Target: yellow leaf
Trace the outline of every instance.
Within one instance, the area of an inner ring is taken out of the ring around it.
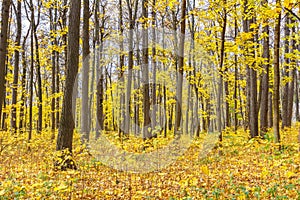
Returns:
[[[295,173],[291,171],[287,171],[289,172],[286,172],[286,177],[290,179],[291,178],[295,176]]]
[[[188,186],[188,180],[186,179],[181,179],[183,180],[180,180],[179,184],[181,185],[179,186],[186,187]]]
[[[266,167],[263,167],[263,169],[262,174],[261,172],[262,177],[266,177],[269,173],[269,172]]]
[[[0,191],[0,196],[3,196],[5,194],[5,190],[4,189]]]
[[[59,185],[59,186],[54,188],[54,191],[58,191],[65,190],[69,187],[66,185],[63,184]]]
[[[206,166],[202,166],[201,169],[204,174],[209,175],[210,173],[210,172],[207,166],[205,165]]]

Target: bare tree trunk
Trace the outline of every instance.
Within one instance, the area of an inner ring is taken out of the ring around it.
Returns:
[[[78,72],[79,58],[79,39],[80,19],[81,1],[79,0],[77,1],[71,1],[70,9],[69,22],[68,45],[68,57],[66,79],[65,87],[64,92],[64,97],[61,117],[59,131],[57,139],[56,150],[62,150],[67,149],[71,154],[72,150],[73,131],[75,126],[74,121],[72,114],[72,99],[73,89],[75,82],[76,76]],[[74,168],[74,164],[68,163],[67,168]]]
[[[143,112],[144,116],[143,133],[143,139],[151,138],[152,134],[151,135],[151,131],[148,129],[151,128],[150,110],[150,106],[149,85],[149,69],[148,46],[148,32],[147,28],[148,8],[148,2],[147,0],[143,0],[142,3],[142,16],[144,20],[143,24],[142,39],[142,74],[143,94]]]
[[[17,114],[17,110],[16,106],[17,102],[17,93],[19,77],[20,50],[15,50],[14,55],[15,55],[14,72],[13,88],[12,95],[12,101],[11,124],[12,130],[15,134],[17,131],[17,124],[16,120]],[[17,24],[17,28],[16,45],[19,46],[21,45],[22,27],[22,21],[21,16],[22,18],[22,13],[21,1],[18,1],[17,3],[16,16]]]
[[[83,37],[83,61],[82,65],[83,69],[82,80],[82,105],[81,110],[82,108],[81,115],[81,129],[82,139],[81,137],[82,142],[89,141],[88,119],[89,107],[88,98],[89,100],[89,68],[90,70],[89,55],[90,51],[89,44],[89,20],[90,16],[89,5],[89,0],[84,0],[83,5],[83,27],[82,31]]]
[[[22,46],[22,50],[23,50],[21,54],[22,54],[22,66],[23,68],[21,78],[21,101],[19,119],[20,119],[19,124],[19,129],[22,134],[24,132],[23,128],[26,129],[26,125],[25,114],[26,108],[25,104],[26,100],[26,82],[27,78],[26,77],[27,72],[27,68],[26,51],[25,46],[29,33],[30,29],[29,29],[26,36],[24,37]]]
[[[289,26],[290,20],[289,14],[287,14],[285,24],[284,30],[285,34],[284,49],[285,47],[285,63],[283,75],[283,78],[288,78],[289,76],[289,70],[290,58],[289,60],[288,55],[290,52],[290,30]],[[287,127],[288,123],[288,104],[290,96],[289,95],[289,84],[287,81],[284,86],[282,92],[283,93],[282,96],[282,128],[283,128]]]
[[[193,91],[192,93],[193,86],[190,82],[188,85],[188,97],[187,102],[186,119],[186,123],[185,132],[187,135],[190,131],[190,135],[192,136],[194,132],[193,131],[193,106],[193,98],[192,100]],[[188,62],[189,66],[191,69],[195,69],[195,33],[196,29],[195,20],[195,16],[192,12],[191,14],[189,22],[189,28],[191,35],[191,40],[189,53],[188,58]],[[196,5],[196,1],[194,0],[192,2],[192,4],[188,4],[188,10],[194,10]],[[193,72],[191,70],[188,75],[188,77],[192,77]],[[207,120],[203,118],[204,122],[205,121]],[[190,118],[191,120],[191,123],[189,120]],[[191,119],[190,117],[190,113],[191,115]]]
[[[3,118],[0,118],[0,122],[2,122],[1,125],[3,131],[7,131],[7,123],[6,121],[8,113],[7,112],[3,112],[1,117]],[[6,79],[4,84],[5,84],[4,92],[3,96],[5,97],[7,93],[7,82]],[[7,103],[7,99],[4,98],[3,105],[4,110],[6,109]],[[8,70],[8,66],[6,65],[5,69],[5,73],[3,74],[7,74]],[[6,61],[8,64],[8,57],[6,57]]]
[[[129,135],[130,129],[130,104],[132,80],[133,67],[134,63],[133,52],[134,45],[133,44],[133,30],[134,28],[137,15],[137,12],[138,0],[135,0],[135,6],[134,11],[131,4],[129,0],[127,0],[127,4],[129,12],[129,35],[128,42],[129,46],[128,59],[128,76],[126,92],[125,107],[125,118],[127,118],[122,120],[125,120],[125,128],[124,133],[126,137]]]
[[[182,1],[181,9],[181,13],[180,34],[179,48],[178,65],[178,74],[176,95],[177,99],[176,101],[175,114],[175,125],[174,134],[179,135],[182,133],[181,127],[182,115],[182,92],[183,78],[184,68],[183,70],[184,64],[184,45],[185,41],[186,25],[186,4],[187,4],[186,0]]]
[[[269,92],[268,99],[268,128],[272,128],[273,126],[273,96],[271,92]],[[272,87],[273,88],[271,85],[270,88]]]
[[[225,98],[225,121],[226,119],[225,123],[225,127],[230,127],[231,125],[230,111],[230,107],[229,103],[227,99],[229,96],[229,84],[227,79],[226,77],[224,82]],[[226,67],[225,72],[226,75],[228,71],[228,70]]]
[[[5,89],[5,76],[6,60],[8,41],[8,24],[10,12],[10,8],[11,0],[3,0],[2,2],[1,21],[1,26],[0,45],[0,115],[2,115],[2,107],[5,97],[4,93]]]
[[[224,73],[223,68],[225,52],[225,36],[227,24],[227,12],[225,7],[223,11],[224,16],[223,20],[221,38],[220,57],[219,69],[218,69],[220,74],[219,77],[218,93],[217,98],[217,111],[218,127],[219,137],[219,141],[222,141],[222,106],[223,86],[223,77]],[[224,4],[226,8],[226,1],[224,1]]]
[[[280,128],[279,130],[280,114],[279,106],[280,102],[280,89],[279,91],[280,83],[280,74],[279,65],[280,65],[279,61],[280,57],[280,33],[281,15],[281,11],[279,11],[278,16],[276,20],[275,29],[274,36],[275,34],[274,45],[274,79],[273,100],[274,116],[273,120],[274,132],[274,142],[276,143],[280,143]],[[280,8],[280,1],[276,0],[277,6],[277,8]]]
[[[120,93],[120,102],[119,107],[120,105],[119,122],[119,126],[118,130],[119,134],[119,138],[122,138],[123,133],[124,135],[125,123],[125,108],[124,110],[125,102],[125,98],[124,85],[125,87],[124,80],[124,72],[125,56],[122,52],[119,57],[119,75],[120,85],[118,85]],[[123,21],[123,17],[122,0],[119,0],[119,25],[120,37],[123,37],[124,27]],[[123,52],[124,50],[124,45],[123,41],[120,41],[120,51]]]
[[[250,134],[251,138],[258,136],[258,125],[257,94],[257,74],[255,70],[247,64],[247,105],[248,115],[247,113],[248,119],[248,123],[250,131]],[[245,33],[254,32],[253,28],[250,28],[250,22],[251,24],[255,23],[255,19],[252,16],[251,20],[245,19],[243,23],[243,28]],[[246,58],[250,56],[251,55],[253,55],[253,59],[255,60],[255,48],[254,50],[247,47],[246,48]],[[249,8],[248,1],[247,1],[245,2],[244,3],[244,10],[245,14],[249,14]],[[254,45],[255,43],[255,35],[252,35],[253,39],[251,41]],[[252,66],[256,65],[255,64],[255,61],[253,61]]]
[[[103,56],[103,48],[104,48],[103,44],[105,35],[104,30],[105,26],[105,14],[106,16],[105,9],[105,5],[107,4],[103,4],[102,6],[101,4],[102,10],[102,14],[104,17],[102,17],[101,25],[99,30],[100,35],[100,39],[99,50],[97,57],[97,107],[96,111],[97,109],[96,134],[96,138],[98,138],[103,130],[105,130],[104,123],[105,118],[104,111],[104,85],[105,81],[104,76],[104,69],[105,67],[102,60]]]
[[[291,127],[292,123],[293,109],[294,101],[294,97],[295,83],[297,67],[296,64],[297,61],[293,58],[291,60],[291,65],[290,76],[292,80],[291,81],[289,84],[288,97],[289,95],[287,110],[288,108],[287,123],[287,127]],[[296,32],[295,24],[295,20],[293,19],[291,19],[291,24],[293,24],[292,29],[292,33],[294,34],[291,41],[292,49],[292,53],[294,53],[296,54],[297,47],[296,43],[295,36],[298,32]]]
[[[249,124],[250,129],[250,133],[251,137],[255,137],[259,135],[258,128],[258,107],[257,88],[257,74],[256,69],[254,69],[255,64],[256,50],[256,44],[251,51],[251,53],[253,56],[254,61],[252,64],[253,67],[250,68],[250,97],[251,95],[250,102],[250,126]],[[250,24],[255,24],[255,20],[254,15],[250,21],[249,27],[250,26],[251,27]],[[256,42],[256,34],[254,34],[253,37],[252,41],[254,45]],[[254,29],[252,28],[250,28],[250,32],[254,32]]]
[[[62,22],[63,28],[67,28],[67,14],[69,9],[69,5],[68,0],[63,0],[63,6],[64,8],[62,12]],[[61,102],[60,97],[57,97],[56,102],[56,128],[59,129],[60,123],[60,119],[61,111],[60,106]],[[62,42],[65,47],[64,50],[64,63],[65,67],[64,69],[66,73],[67,59],[68,55],[67,38],[67,34],[64,34],[62,37]],[[62,70],[60,67],[59,62],[59,58],[57,54],[57,63],[56,76],[56,80],[60,80],[60,73],[58,73]],[[60,81],[56,81],[56,93],[59,93],[61,89],[63,93],[64,92],[63,89],[64,85],[63,83],[60,87]]]
[[[30,2],[31,17],[30,15],[31,22],[31,26],[30,41],[31,60],[30,61],[30,81],[29,86],[30,90],[29,103],[29,128],[28,137],[28,141],[30,141],[32,137],[33,123],[33,93],[34,87],[33,83],[34,77],[34,19],[35,21],[34,14],[34,9],[32,6],[32,0]]]
[[[156,52],[156,13],[155,8],[156,0],[153,0],[152,5],[153,3],[152,10],[152,56],[153,74],[152,97],[152,105],[154,105],[152,108],[152,130],[156,129],[157,119],[156,114],[157,116],[156,104],[157,100],[156,93],[156,73],[157,69]]]
[[[299,72],[300,71],[296,70],[295,81],[295,102],[296,120],[298,122],[300,121],[300,117],[299,102]]]
[[[56,92],[56,73],[57,66],[55,65],[59,64],[55,62],[57,61],[56,55],[57,57],[57,52],[54,50],[52,50],[51,61],[52,59],[52,85],[51,90],[52,90],[51,109],[51,126],[52,134],[51,138],[54,139],[55,135],[56,123],[55,116],[56,118],[55,108],[56,110],[56,99],[54,96]],[[50,30],[55,32],[57,29],[57,8],[55,8],[53,17],[53,9],[51,8],[49,9],[50,21]],[[54,36],[52,36],[52,45],[54,46],[58,45],[57,42],[57,38]]]
[[[233,94],[234,102],[234,129],[235,133],[236,133],[238,125],[238,109],[237,111],[238,105],[237,93],[238,87],[238,57],[236,53],[234,56],[234,78],[235,76],[234,85],[234,96]],[[234,35],[235,41],[237,40],[238,32],[238,26],[237,17],[235,17],[235,24]],[[236,4],[235,6],[235,14],[236,12]]]
[[[268,106],[269,100],[268,102],[269,96],[269,71],[270,63],[269,65],[270,59],[269,40],[269,27],[267,24],[263,29],[263,33],[261,34],[265,34],[267,35],[263,40],[263,55],[264,61],[268,63],[263,65],[264,70],[262,74],[261,90],[260,113],[260,135],[263,137],[267,130],[268,126]],[[268,0],[264,0],[262,3],[264,7],[268,7]]]
[[[140,111],[139,100],[140,102],[139,93],[140,92],[136,92],[134,95],[134,122],[135,126],[134,132],[135,136],[139,135],[140,133],[139,124],[140,126],[140,121],[139,117]],[[138,90],[139,90],[140,86],[140,74],[138,70],[136,73],[136,79],[134,79],[134,88]],[[138,55],[137,58],[139,64],[140,60],[139,62],[140,59]],[[139,53],[137,54],[139,55]]]
[[[34,19],[33,21],[34,33],[35,46],[36,66],[37,75],[38,93],[37,92],[38,100],[38,124],[37,129],[38,133],[41,133],[43,125],[43,101],[42,86],[41,67],[40,62],[39,47],[39,43],[37,35],[37,28],[40,18],[40,5],[39,5],[38,14],[38,20],[37,24]],[[40,1],[37,3],[40,4]],[[31,4],[32,6],[34,5],[32,4]],[[33,10],[32,11],[33,13]]]

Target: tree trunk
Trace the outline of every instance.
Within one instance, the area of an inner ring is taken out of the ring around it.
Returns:
[[[280,112],[279,108],[280,100],[279,102],[280,96],[280,89],[279,91],[280,83],[280,69],[279,71],[280,63],[280,33],[281,15],[281,11],[279,11],[278,16],[276,20],[275,29],[274,36],[275,34],[274,45],[274,74],[273,103],[274,115],[273,119],[274,133],[274,142],[276,143],[280,143],[280,131],[279,127],[280,117]],[[277,6],[280,10],[280,1],[276,0]]]
[[[153,104],[152,111],[152,130],[156,129],[157,119],[156,114],[157,116],[156,104],[157,100],[156,93],[156,73],[157,69],[156,52],[156,13],[155,9],[156,1],[157,0],[153,0],[152,5],[153,3],[152,10],[152,56],[153,76],[152,81],[153,79],[152,90],[152,106]]]
[[[27,72],[27,68],[26,51],[25,46],[29,33],[29,29],[28,32],[26,36],[24,37],[22,46],[22,50],[23,50],[21,54],[22,54],[22,66],[23,68],[21,78],[21,101],[19,119],[20,119],[19,124],[19,129],[22,134],[24,130],[22,129],[26,129],[26,125],[25,114],[26,108],[25,104],[26,100],[26,82],[27,78],[26,77]]]
[[[57,55],[55,50],[52,50],[51,60],[52,62],[52,73],[51,77],[52,81],[51,91],[52,93],[51,106],[51,128],[52,134],[51,139],[54,139],[55,135],[56,124],[55,119],[56,114],[55,113],[55,108],[56,98],[54,98],[54,96],[56,92],[56,62],[57,60],[56,55]],[[49,9],[50,21],[50,31],[54,31],[55,33],[56,29],[57,25],[56,26],[57,16],[57,10],[55,7],[54,16],[53,15],[53,9],[51,8]],[[57,44],[57,40],[55,36],[52,36],[52,46],[58,45]]]
[[[30,51],[31,55],[30,64],[30,79],[29,88],[30,92],[29,99],[29,128],[28,137],[28,141],[30,141],[32,137],[33,123],[33,96],[34,84],[33,86],[34,80],[34,19],[35,21],[34,14],[34,9],[35,8],[31,7],[31,14],[30,18],[31,20],[31,24],[30,43]],[[30,1],[30,5],[33,5],[32,0]]]
[[[37,26],[35,22],[36,21],[33,21],[34,31],[35,48],[36,64],[37,78],[38,90],[37,94],[38,98],[38,122],[37,129],[38,133],[41,133],[43,125],[43,101],[42,86],[41,67],[40,62],[39,47],[39,43],[37,35]],[[38,17],[40,16],[38,13]],[[38,12],[40,12],[39,10]]]
[[[0,45],[0,115],[2,115],[2,107],[5,97],[4,93],[5,89],[5,76],[6,60],[8,41],[8,24],[10,12],[10,8],[11,0],[3,0],[2,3],[1,22],[1,26]]]
[[[14,55],[15,55],[14,72],[13,88],[12,95],[12,103],[11,124],[12,130],[15,134],[17,131],[17,124],[16,120],[17,112],[17,94],[19,75],[19,66],[20,56],[20,52],[19,50],[15,50]],[[22,31],[22,21],[21,16],[22,18],[22,13],[21,1],[18,1],[17,3],[16,16],[17,24],[17,28],[16,45],[19,46],[20,46]]]
[[[299,72],[297,69],[295,77],[295,103],[296,121],[298,122],[300,121],[300,117],[299,102],[299,83],[298,85],[299,81]]]
[[[75,126],[73,117],[72,112],[72,99],[73,89],[75,82],[76,76],[78,72],[79,56],[79,37],[80,21],[80,17],[79,12],[80,14],[81,1],[80,0],[76,1],[71,1],[70,7],[69,24],[68,31],[69,29],[68,36],[68,55],[66,73],[66,81],[64,91],[64,97],[61,117],[59,131],[57,139],[56,150],[62,150],[67,149],[71,154],[72,150],[73,131]],[[74,168],[73,164],[69,162],[67,167]]]
[[[104,123],[105,118],[104,111],[104,97],[105,93],[104,88],[105,81],[104,76],[104,62],[102,61],[103,55],[103,48],[104,48],[103,44],[105,35],[104,33],[105,15],[106,15],[105,10],[105,5],[101,5],[102,9],[102,16],[103,14],[101,25],[99,31],[100,34],[99,49],[97,53],[98,54],[96,59],[97,59],[96,65],[97,67],[97,105],[97,112],[96,131],[96,138],[98,138],[103,130],[105,130]]]
[[[128,56],[128,76],[126,92],[125,107],[125,120],[125,128],[124,133],[126,136],[126,138],[129,134],[130,130],[130,106],[132,79],[133,70],[134,62],[133,52],[134,48],[133,34],[133,30],[134,28],[137,15],[137,12],[138,0],[135,1],[135,7],[133,11],[133,9],[130,1],[128,0],[127,0],[127,4],[129,12],[129,34],[128,43],[129,47]]]
[[[238,57],[237,53],[235,53],[234,58],[234,78],[235,76],[234,83],[234,96],[233,94],[234,102],[234,129],[235,133],[236,133],[238,125],[238,109],[237,111],[238,105],[237,93],[238,87]],[[238,34],[238,26],[237,17],[235,17],[235,26],[234,31],[235,45],[236,43],[236,42]],[[235,14],[236,12],[236,4],[235,6]]]
[[[148,130],[151,128],[150,110],[150,106],[149,85],[149,69],[148,46],[148,29],[147,25],[148,17],[148,2],[147,0],[143,0],[142,3],[142,17],[144,20],[143,24],[142,39],[142,75],[143,95],[143,112],[144,116],[143,133],[143,138],[146,139],[151,137],[151,131]]]
[[[223,11],[224,16],[223,20],[221,38],[220,57],[219,69],[218,70],[220,74],[219,75],[218,96],[217,94],[217,111],[218,127],[219,137],[219,141],[222,141],[222,104],[223,88],[223,84],[224,72],[223,68],[225,52],[225,36],[227,24],[227,12],[225,7]],[[226,8],[226,1],[224,1],[224,4]]]
[[[251,49],[247,47],[246,48],[246,58],[247,58],[251,55],[253,55],[253,59],[254,59],[253,63],[251,63],[253,67],[250,67],[248,63],[247,66],[247,97],[248,123],[250,130],[250,134],[251,138],[258,136],[258,122],[257,101],[257,72],[253,68],[255,64],[255,49]],[[244,32],[248,33],[250,32],[254,32],[253,28],[249,28],[251,27],[250,25],[255,23],[254,17],[253,16],[250,20],[246,19],[244,20],[243,25]],[[249,9],[248,1],[246,1],[244,6],[245,6],[244,11],[246,15],[250,12]],[[255,44],[255,35],[251,37],[254,38],[250,41],[254,44]],[[252,9],[251,13],[254,10]],[[256,48],[255,46],[252,48]]]
[[[291,81],[289,84],[288,93],[288,97],[289,95],[287,110],[288,108],[287,123],[287,127],[291,127],[292,123],[294,99],[295,81],[297,68],[296,63],[297,62],[293,57],[291,60],[291,65],[290,76],[292,80]],[[296,43],[295,36],[298,32],[296,32],[295,24],[295,20],[293,19],[291,19],[292,29],[292,33],[294,34],[291,41],[292,49],[292,53],[296,54],[297,47]]]
[[[90,16],[89,5],[89,0],[84,0],[83,5],[83,27],[82,31],[83,37],[83,61],[82,65],[83,69],[82,80],[82,93],[81,122],[81,129],[82,139],[81,137],[82,142],[89,141],[88,118],[89,112],[88,107],[89,109],[89,102],[88,104],[89,96],[89,68],[90,70],[89,55],[90,51],[89,44],[89,20]]]
[[[119,107],[120,112],[119,113],[119,125],[118,130],[119,134],[119,138],[121,138],[124,133],[125,127],[125,108],[124,110],[125,102],[125,98],[124,85],[125,87],[124,80],[124,69],[125,59],[125,55],[121,53],[119,57],[119,75],[118,79],[120,80],[120,85],[118,85],[120,93],[120,98]],[[119,0],[119,25],[120,37],[123,37],[124,29],[123,19],[123,15],[122,0]],[[124,50],[124,45],[123,41],[120,41],[120,51],[123,52]]]
[[[187,4],[186,0],[182,1],[181,9],[181,13],[180,34],[179,48],[178,65],[178,73],[177,86],[176,95],[177,101],[176,99],[175,116],[175,125],[174,134],[179,135],[182,133],[181,127],[182,123],[181,124],[182,118],[182,92],[184,65],[184,45],[185,41],[186,25],[186,4]]]
[[[273,126],[273,96],[271,92],[269,92],[268,99],[268,128],[272,128]],[[272,86],[268,87],[271,88],[271,87],[273,88]]]
[[[270,60],[269,41],[269,27],[267,24],[263,29],[263,33],[261,34],[265,34],[267,35],[263,40],[263,55],[264,61],[263,68],[264,70],[262,74],[261,90],[260,119],[260,136],[261,134],[262,138],[267,131],[268,125],[268,113],[269,85],[269,74]],[[262,3],[264,7],[268,7],[268,0],[264,0]]]
[[[287,14],[285,24],[284,30],[285,34],[284,44],[285,52],[285,60],[283,74],[283,78],[289,78],[289,70],[290,58],[289,60],[288,55],[290,52],[290,31],[289,27],[290,19],[289,14]],[[283,85],[282,96],[282,128],[283,128],[287,127],[288,123],[288,104],[290,96],[289,95],[289,82],[286,82],[284,86]]]

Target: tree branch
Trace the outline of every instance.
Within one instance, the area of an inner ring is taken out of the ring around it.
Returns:
[[[300,17],[293,12],[292,10],[285,7],[283,8],[288,11],[290,13],[300,21]]]

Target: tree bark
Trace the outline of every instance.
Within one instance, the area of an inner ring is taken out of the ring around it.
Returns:
[[[2,107],[5,97],[4,93],[5,89],[5,75],[6,61],[8,41],[8,24],[10,12],[10,8],[11,0],[3,0],[2,3],[1,20],[1,26],[0,45],[0,114],[2,117]]]
[[[299,71],[297,70],[295,77],[295,109],[296,121],[298,122],[300,121],[300,117],[299,102],[299,83],[298,85],[299,81]]]
[[[296,62],[297,62],[296,59],[293,58],[292,57],[290,65],[291,64],[290,76],[292,80],[291,81],[289,84],[288,92],[288,96],[289,96],[287,109],[288,111],[287,120],[287,124],[286,122],[287,127],[291,127],[292,123],[293,112],[294,102],[294,98],[295,82],[297,69]],[[291,19],[292,29],[293,36],[292,37],[291,43],[292,49],[292,53],[294,53],[296,54],[297,47],[296,43],[295,36],[298,32],[296,32],[295,24],[295,20],[293,19]]]
[[[279,102],[280,96],[280,89],[279,91],[280,83],[280,72],[279,68],[280,62],[280,35],[281,15],[281,11],[279,11],[278,16],[276,20],[275,29],[274,36],[275,34],[274,45],[274,74],[273,103],[274,115],[273,119],[274,133],[274,142],[276,143],[280,143],[280,131],[279,127],[280,117],[280,112],[279,108],[280,100]],[[276,0],[277,8],[280,8],[280,1]]]
[[[142,42],[142,74],[143,94],[143,112],[144,116],[143,133],[143,139],[147,139],[151,137],[151,131],[148,129],[151,129],[150,108],[149,84],[149,67],[148,48],[149,50],[148,43],[148,24],[147,26],[148,20],[148,2],[147,0],[143,0],[142,3],[142,15],[143,21]]]
[[[38,90],[37,94],[38,98],[38,122],[37,129],[38,133],[41,133],[43,126],[43,99],[42,86],[41,67],[40,63],[39,46],[39,42],[37,34],[37,28],[40,18],[40,5],[39,5],[38,14],[38,22],[36,23],[33,15],[33,22],[32,20],[33,26],[33,31],[35,43],[36,69],[37,75],[36,73],[37,78]],[[33,9],[33,4],[31,1],[31,5]],[[40,1],[37,3],[40,4]],[[34,10],[31,11],[34,13]]]
[[[263,30],[262,34],[266,34],[265,38],[263,40],[263,55],[264,61],[263,68],[264,70],[262,74],[261,92],[260,117],[260,136],[261,134],[262,138],[267,131],[268,125],[268,103],[269,96],[268,98],[269,92],[269,77],[270,59],[269,40],[269,25],[266,25],[263,29]],[[266,7],[268,6],[268,0],[264,0],[262,3],[263,6]]]
[[[285,52],[285,60],[283,74],[283,78],[288,78],[289,76],[289,70],[290,58],[289,60],[288,55],[290,52],[290,30],[289,26],[290,20],[289,14],[287,14],[285,24],[284,30],[285,34],[284,44]],[[289,116],[288,109],[288,104],[290,96],[289,95],[289,82],[286,82],[284,86],[283,85],[282,96],[282,128],[284,128],[288,126],[288,114]]]
[[[82,93],[81,122],[81,129],[82,139],[81,137],[82,142],[89,141],[88,118],[89,109],[88,111],[89,105],[88,101],[89,97],[89,71],[90,67],[89,58],[90,51],[89,42],[89,20],[90,16],[89,5],[89,0],[84,0],[83,3],[83,27],[82,31],[83,37],[83,61],[82,65],[83,69],[82,80]]]
[[[51,91],[52,95],[51,104],[51,128],[52,134],[51,139],[54,139],[55,135],[55,131],[57,127],[56,110],[56,103],[57,97],[56,99],[55,94],[57,94],[57,90],[59,90],[55,87],[59,87],[57,83],[59,80],[57,77],[58,71],[57,73],[59,62],[59,52],[53,49],[52,52],[51,58],[52,64],[52,82]],[[50,30],[55,32],[56,30],[57,32],[58,14],[58,9],[56,8],[55,7],[53,12],[53,8],[51,8],[49,9],[50,21]],[[53,46],[58,46],[58,39],[56,36],[52,36],[52,42],[51,42]]]
[[[223,87],[224,69],[223,71],[225,52],[225,38],[227,23],[227,16],[226,5],[226,1],[224,1],[224,5],[225,7],[223,10],[223,15],[224,13],[222,28],[221,38],[220,57],[219,70],[218,68],[219,76],[218,94],[217,97],[217,111],[218,127],[219,137],[219,141],[222,141],[222,119],[222,105]],[[229,115],[230,114],[226,112],[226,117],[228,117],[227,114]]]
[[[135,0],[135,6],[134,10],[129,0],[127,0],[127,4],[129,12],[129,34],[128,43],[129,47],[128,56],[128,76],[126,92],[125,101],[125,120],[125,126],[124,135],[127,137],[129,135],[130,131],[130,104],[131,94],[132,82],[132,78],[134,62],[133,52],[134,48],[133,41],[133,30],[134,28],[137,15],[137,12],[138,0]]]
[[[120,93],[120,97],[119,108],[120,112],[119,113],[119,125],[118,129],[119,137],[120,139],[124,133],[125,127],[125,108],[124,110],[125,102],[125,98],[124,85],[125,87],[124,80],[124,72],[125,56],[122,52],[119,57],[119,75],[118,79],[120,80],[120,85],[118,85]],[[119,0],[119,25],[120,37],[123,37],[124,32],[123,15],[122,0]],[[123,41],[120,41],[120,51],[123,52],[124,50],[124,45]]]
[[[12,101],[11,124],[12,130],[15,134],[17,131],[17,123],[16,119],[17,115],[17,110],[16,106],[17,102],[17,93],[19,77],[20,50],[15,50],[14,54],[15,58],[14,69],[13,91],[12,92]],[[16,13],[17,28],[16,45],[19,46],[21,45],[22,27],[22,21],[21,16],[22,18],[22,12],[21,1],[18,1],[17,3],[17,7],[15,11]]]
[[[73,89],[75,82],[76,76],[78,72],[79,56],[79,38],[80,16],[81,0],[71,1],[70,8],[68,34],[68,54],[66,72],[66,81],[64,91],[64,97],[61,117],[59,131],[57,139],[56,150],[62,150],[67,149],[71,154],[72,150],[73,131],[75,126],[73,117],[72,112],[72,99]],[[73,165],[69,167],[74,167]]]
[[[185,41],[186,25],[186,4],[187,4],[186,0],[183,0],[182,2],[181,9],[181,13],[180,34],[179,48],[178,63],[178,75],[177,84],[176,97],[175,118],[175,127],[174,134],[179,136],[182,132],[181,128],[182,114],[182,91],[184,67],[184,45]]]
[[[153,79],[152,90],[152,106],[153,104],[152,111],[152,130],[156,129],[157,119],[156,114],[157,116],[156,104],[157,100],[156,93],[156,73],[157,69],[156,52],[156,13],[155,9],[156,1],[157,0],[153,0],[152,5],[153,3],[152,10],[152,60],[153,72],[153,76],[152,81]]]
[[[22,64],[23,70],[22,68],[21,83],[21,101],[19,119],[20,119],[19,123],[19,127],[20,133],[23,133],[24,130],[22,129],[26,129],[26,123],[25,125],[26,119],[25,114],[26,108],[25,104],[26,100],[26,83],[27,77],[26,79],[27,69],[26,51],[26,49],[25,48],[27,39],[29,35],[29,29],[26,36],[24,37],[22,46],[22,50],[23,50],[21,54],[22,60]]]

